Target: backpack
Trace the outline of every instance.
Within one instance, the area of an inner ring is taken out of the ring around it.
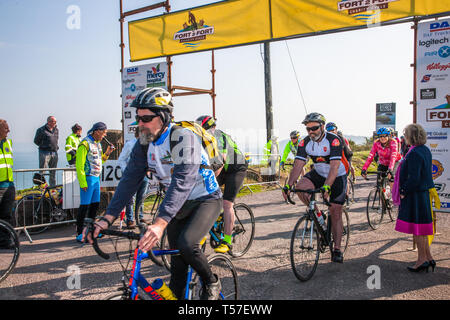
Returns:
[[[171,132],[171,136],[176,129],[185,128],[190,130],[201,139],[203,148],[204,148],[209,158],[210,165],[206,166],[202,165],[201,167],[204,168],[211,169],[215,171],[223,166],[223,162],[222,157],[220,153],[216,139],[213,135],[209,133],[200,125],[192,121],[179,121],[175,122]],[[171,150],[176,142],[177,141],[173,141],[171,137],[170,138]]]

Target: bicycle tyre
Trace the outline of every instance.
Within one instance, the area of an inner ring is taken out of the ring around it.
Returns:
[[[144,195],[138,207],[139,212],[142,210],[143,215],[145,220],[146,218],[153,223],[163,198],[155,191],[153,191]],[[145,204],[152,196],[156,196],[156,198],[154,202],[151,206],[146,207]],[[135,214],[136,224],[138,225],[140,222],[139,214]]]
[[[386,211],[387,211],[391,221],[392,222],[396,221],[397,217],[398,217],[398,213],[399,207],[393,204],[393,203],[392,199],[389,199],[389,205],[386,206]]]
[[[221,290],[220,300],[238,300],[240,296],[239,283],[237,272],[230,258],[223,254],[218,253],[212,255],[208,257],[208,263],[210,266],[213,274],[217,275],[220,280],[222,289]],[[193,282],[195,283],[193,295],[194,299],[200,299],[202,292],[202,287],[201,282],[196,272],[193,276]]]
[[[243,203],[234,204],[235,224],[232,232],[232,250],[227,252],[233,257],[240,257],[247,253],[251,246],[254,239],[255,229],[255,220],[254,215],[250,207]]]
[[[21,198],[17,203],[15,208],[13,221],[15,227],[29,227],[40,224],[49,223],[52,221],[52,217],[53,207],[51,201],[47,198],[42,198],[42,195],[29,195]],[[26,229],[30,235],[34,234],[38,234],[43,232],[48,229],[49,225],[40,227]],[[39,208],[39,212],[35,212],[38,210]]]
[[[354,197],[354,184],[352,180],[353,179],[348,178],[347,180],[348,186],[348,193],[346,197],[346,204],[347,208],[350,208],[351,204],[352,204],[355,202]]]
[[[367,199],[366,213],[369,226],[374,230],[378,229],[383,219],[384,213],[384,206],[380,194],[380,189],[375,188],[371,190]]]
[[[132,300],[131,298],[123,293],[118,292],[116,293],[110,294],[110,295],[103,299],[104,300],[128,300],[128,301]],[[137,300],[148,300],[143,298],[142,299],[141,295],[138,295]]]
[[[340,250],[342,253],[344,255],[348,247],[350,236],[350,218],[347,209],[343,206],[342,216],[343,230],[342,234]],[[334,245],[335,241],[333,236],[331,232],[332,220],[330,215],[328,211],[328,215],[327,220],[328,218],[326,233],[328,238],[329,237],[330,239],[329,244],[329,248],[330,252],[334,249]]]
[[[290,245],[290,261],[293,272],[297,279],[303,282],[308,281],[315,274],[320,256],[319,238],[319,234],[316,227],[311,219],[307,215],[303,215],[297,222],[292,233]],[[311,253],[311,258],[305,256]],[[304,241],[308,242],[307,243],[306,247]]]
[[[4,238],[0,244],[0,282],[6,279],[12,271],[16,265],[19,258],[20,252],[20,244],[19,239],[16,232],[10,224],[5,221],[0,220],[0,235],[3,234]]]

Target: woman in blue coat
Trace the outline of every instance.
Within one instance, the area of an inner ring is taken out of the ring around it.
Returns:
[[[432,156],[429,148],[425,145],[427,138],[426,132],[419,124],[410,124],[404,129],[404,134],[407,144],[412,145],[410,150],[401,164],[399,180],[399,190],[401,201],[398,218],[396,224],[395,230],[403,233],[412,234],[417,245],[418,251],[418,258],[414,266],[409,266],[408,270],[412,272],[418,272],[426,270],[431,266],[434,272],[435,262],[431,255],[427,236],[433,234],[433,225],[429,189],[434,188],[432,176]]]

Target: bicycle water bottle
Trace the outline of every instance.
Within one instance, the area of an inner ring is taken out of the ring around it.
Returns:
[[[385,189],[385,197],[386,199],[390,199],[391,195],[391,192],[390,187],[388,184]]]
[[[153,289],[165,300],[177,300],[177,299],[169,287],[165,284],[163,280],[158,278],[152,284]]]
[[[325,222],[324,215],[320,209],[317,213],[317,218],[320,225],[324,230],[325,228]]]

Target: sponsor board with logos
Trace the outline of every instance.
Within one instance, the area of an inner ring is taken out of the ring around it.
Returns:
[[[167,89],[167,80],[168,70],[167,63],[161,63],[154,63],[124,68],[122,75],[122,110],[124,125],[124,138],[125,142],[134,138],[135,130],[137,126],[135,119],[136,111],[134,108],[129,108],[132,102],[141,90],[148,87],[162,87]]]
[[[450,141],[448,138],[450,134],[450,18],[435,21],[420,23],[417,32],[417,41],[416,45],[417,53],[416,63],[417,67],[417,94],[416,98],[417,104],[417,122],[423,126],[427,132],[427,145],[430,149],[432,154],[432,173],[434,182],[441,201],[441,209],[450,212]]]

